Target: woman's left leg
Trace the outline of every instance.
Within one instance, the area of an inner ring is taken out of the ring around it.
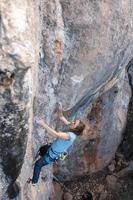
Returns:
[[[50,163],[47,163],[43,157],[41,158],[40,159],[36,161],[34,168],[33,176],[32,180],[32,184],[36,184],[38,181],[41,170],[42,167]]]

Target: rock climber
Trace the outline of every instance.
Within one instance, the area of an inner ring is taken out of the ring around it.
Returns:
[[[33,175],[31,182],[32,182],[32,185],[36,185],[36,184],[38,181],[41,170],[42,167],[46,165],[51,164],[60,158],[60,156],[64,153],[68,151],[69,147],[71,147],[75,140],[77,136],[81,136],[85,127],[85,125],[82,121],[78,119],[72,122],[68,121],[64,116],[62,110],[59,110],[58,112],[58,116],[60,120],[64,122],[65,125],[68,125],[68,131],[66,132],[57,131],[52,128],[48,125],[46,123],[44,120],[39,120],[38,123],[42,128],[46,129],[49,134],[56,138],[56,139],[51,145],[48,149],[45,155],[36,161],[35,163]]]

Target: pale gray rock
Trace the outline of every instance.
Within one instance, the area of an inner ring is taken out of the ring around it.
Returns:
[[[108,175],[106,178],[106,180],[107,184],[110,189],[115,189],[116,187],[117,181],[117,177],[116,177],[113,175]]]
[[[107,197],[107,192],[106,191],[102,191],[100,195],[100,196],[99,200],[105,200]]]
[[[38,55],[37,51],[38,47],[38,42],[36,28],[35,11],[33,1],[29,2],[27,0],[21,1],[22,0],[16,1],[17,0],[10,1],[2,0],[0,3],[0,133],[0,175],[0,197],[7,200],[8,198],[6,194],[4,195],[5,191],[7,191],[10,198],[14,197],[16,192],[14,191],[18,187],[14,183],[20,173],[25,157],[27,141],[31,134],[31,125],[32,121],[34,89],[33,81],[36,82],[36,77],[35,75],[36,71],[35,67],[38,63]],[[31,165],[27,159],[26,164],[30,169],[21,175],[21,182],[26,182],[29,171],[30,171]],[[32,163],[32,157],[30,157],[31,161]],[[31,149],[31,146],[27,148]]]
[[[66,192],[65,194],[64,192],[63,200],[73,200],[73,197],[70,193]]]
[[[75,177],[84,175],[87,173],[95,172],[102,169],[109,164],[114,157],[117,149],[120,143],[122,138],[122,134],[125,129],[126,124],[126,120],[128,105],[131,95],[131,90],[129,86],[127,76],[124,81],[124,73],[119,81],[111,90],[107,92],[99,98],[97,100],[92,106],[91,110],[86,117],[87,117],[86,124],[91,123],[91,130],[86,129],[86,133],[80,138],[75,142],[68,158],[64,161],[59,163],[59,170],[58,175],[61,180],[67,180],[71,179]]]

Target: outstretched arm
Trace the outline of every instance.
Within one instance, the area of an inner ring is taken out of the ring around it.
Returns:
[[[63,113],[61,117],[60,115],[59,118],[63,123],[64,121],[64,124],[69,125],[72,123],[66,119],[63,115]]]
[[[50,135],[55,136],[53,137],[60,138],[66,140],[70,139],[69,138],[69,135],[67,133],[63,132],[58,132],[45,123],[43,120],[40,120],[39,123],[40,126],[42,126],[42,128],[46,129]]]
[[[64,121],[64,124],[69,125],[72,123],[69,121],[64,117],[62,109],[59,109],[57,112],[57,114],[59,118],[63,123]]]

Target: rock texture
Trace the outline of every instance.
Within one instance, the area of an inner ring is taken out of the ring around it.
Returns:
[[[109,91],[105,94],[98,98],[95,103],[93,103],[91,110],[87,116],[86,124],[91,124],[91,131],[86,129],[86,133],[79,139],[75,143],[72,151],[69,157],[64,162],[60,162],[59,167],[59,172],[58,174],[61,180],[69,180],[78,176],[82,176],[88,173],[97,171],[108,165],[109,163],[115,155],[117,148],[121,142],[122,134],[125,128],[128,105],[127,102],[129,102],[131,95],[131,90],[129,86],[127,77],[124,82],[124,77],[121,77],[121,80]]]
[[[35,67],[38,62],[37,54],[38,56],[38,45],[36,29],[35,11],[33,2],[23,1],[15,1],[17,0],[10,1],[2,0],[0,3],[0,133],[0,178],[0,199],[9,199],[4,193],[8,190],[9,197],[13,199],[14,193],[14,182],[20,173],[23,164],[26,151],[26,147],[28,136],[30,137],[32,124],[33,96],[34,91],[33,82],[35,83],[36,79],[34,74],[36,70]],[[23,181],[27,176],[30,168],[25,175],[23,173]],[[26,161],[26,165],[31,166],[27,163]],[[31,159],[32,162],[32,156]]]
[[[65,114],[70,120],[77,117],[83,119],[87,123],[90,119],[92,126],[91,132],[97,135],[96,140],[88,141],[78,141],[74,151],[71,152],[71,159],[76,153],[77,159],[72,163],[70,158],[64,165],[60,165],[58,174],[62,177],[62,168],[63,170],[63,180],[69,175],[72,177],[95,171],[100,169],[110,162],[120,142],[126,119],[126,114],[130,93],[128,86],[128,81],[125,80],[125,69],[128,63],[132,59],[133,51],[132,35],[133,27],[133,5],[131,1],[119,0],[108,1],[104,0],[99,1],[85,0],[49,0],[32,1],[1,0],[0,32],[0,107],[1,132],[0,139],[0,175],[1,179],[0,190],[0,198],[8,199],[5,193],[9,185],[8,194],[13,194],[13,183],[17,178],[17,183],[21,190],[17,199],[23,199],[48,200],[51,190],[51,168],[44,168],[41,177],[47,176],[47,180],[44,181],[40,179],[39,185],[37,190],[33,190],[25,181],[32,175],[32,161],[40,145],[53,140],[46,133],[34,124],[32,125],[33,109],[35,117],[44,117],[47,122],[53,126],[59,128],[58,123],[52,115],[57,102],[61,101],[65,110]],[[75,163],[80,166],[75,172]],[[101,97],[101,95],[110,89],[113,89]],[[40,57],[38,62],[38,53],[40,53]],[[89,130],[86,135],[90,134]],[[31,138],[31,130],[33,134]],[[40,51],[38,47],[40,44]]]
[[[68,1],[62,0],[64,1],[54,1],[46,2],[45,7],[42,7],[43,17],[43,30],[44,44],[43,48],[45,57],[45,62],[51,70],[51,80],[56,91],[58,99],[61,101],[66,109],[73,107],[72,111],[72,115],[86,102],[80,99],[86,99],[97,91],[96,90],[116,75],[117,76],[122,69],[127,65],[132,56],[132,47],[131,43],[132,33],[132,17],[132,4],[128,1],[108,1],[77,1]],[[80,96],[78,92],[78,91],[80,91]],[[63,94],[67,94],[67,97]]]
[[[132,147],[133,141],[133,132],[132,128],[133,120],[133,61],[131,61],[128,66],[128,71],[130,83],[132,91],[132,95],[129,106],[128,110],[127,121],[126,130],[125,132],[123,141],[121,145],[120,146],[119,150],[123,153],[125,158],[126,158],[127,161],[129,161],[133,160],[133,151]]]

